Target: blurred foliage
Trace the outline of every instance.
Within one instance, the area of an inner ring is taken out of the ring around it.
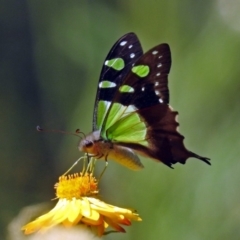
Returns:
[[[10,0],[1,2],[0,15],[0,57],[1,157],[0,180],[1,191],[0,204],[0,238],[3,239],[9,222],[25,206],[50,200],[54,197],[53,186],[57,179],[80,155],[77,148],[77,139],[71,136],[36,132],[35,128],[38,124],[44,128],[57,129],[72,131],[79,128],[85,132],[91,131],[91,122],[97,83],[103,61],[110,48],[119,37],[128,32],[132,31],[137,33],[145,50],[162,42],[167,42],[171,45],[173,63],[169,79],[172,106],[180,112],[181,133],[186,137],[186,146],[193,151],[213,159],[211,167],[191,158],[185,166],[179,164],[172,170],[161,164],[144,158],[145,169],[140,172],[133,172],[111,161],[101,183],[102,198],[108,202],[124,207],[136,208],[143,219],[143,223],[136,223],[124,234],[110,234],[105,239],[169,239],[199,240],[206,239],[240,239],[239,223],[240,219],[240,191],[238,185],[240,181],[239,138],[240,103],[239,99],[240,81],[239,55],[240,43],[240,15],[230,9],[239,9],[240,5],[239,1],[216,0],[202,1],[133,0],[127,1],[101,0],[97,1],[57,0],[25,1]],[[104,167],[104,162],[99,168]]]

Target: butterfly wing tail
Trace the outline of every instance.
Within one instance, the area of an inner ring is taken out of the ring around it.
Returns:
[[[208,165],[212,165],[209,161],[210,159],[206,157],[203,157],[186,149],[185,145],[184,144],[184,138],[180,133],[176,132],[175,133],[174,135],[169,134],[167,135],[163,134],[159,134],[159,136],[155,136],[154,142],[153,143],[155,151],[153,151],[153,155],[158,159],[168,166],[171,167],[171,165],[176,163],[178,162],[182,164],[185,164],[188,158],[195,158],[200,160],[208,164]],[[156,138],[160,142],[161,142],[162,147],[163,148],[159,149],[156,148],[157,144]]]
[[[210,161],[209,163],[210,159],[211,158],[203,157],[192,152],[188,152],[190,153],[190,157],[193,157],[198,159],[208,164],[209,165],[211,165]]]

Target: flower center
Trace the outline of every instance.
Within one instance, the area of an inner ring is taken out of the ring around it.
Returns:
[[[85,173],[84,175],[76,173],[75,174],[64,176],[59,177],[59,182],[55,184],[56,194],[57,198],[64,198],[69,199],[76,198],[80,198],[84,196],[89,196],[96,195],[98,192],[98,183],[96,179],[92,176],[92,174]]]

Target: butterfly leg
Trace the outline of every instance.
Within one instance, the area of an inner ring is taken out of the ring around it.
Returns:
[[[100,174],[98,182],[99,182],[102,177],[104,173],[107,168],[108,164],[108,160],[107,159],[108,153],[105,157],[105,166],[101,174]]]

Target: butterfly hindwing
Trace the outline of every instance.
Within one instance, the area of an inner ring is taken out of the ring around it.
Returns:
[[[140,43],[137,37],[134,33],[128,33],[118,40],[111,49],[106,58],[104,62],[100,76],[95,103],[93,121],[93,130],[100,130],[102,126],[104,118],[105,118],[107,111],[116,92],[130,70],[133,64],[143,55],[143,51]]]

